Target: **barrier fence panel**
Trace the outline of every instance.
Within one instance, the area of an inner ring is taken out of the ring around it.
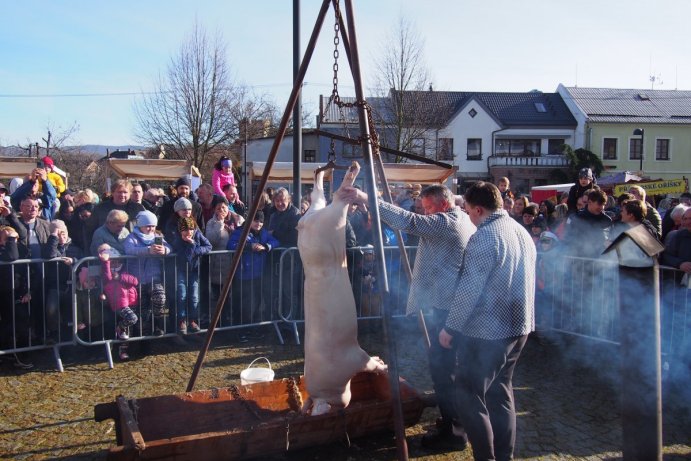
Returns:
[[[108,292],[102,276],[102,263],[98,258],[88,257],[70,265],[64,259],[0,262],[0,325],[2,329],[0,355],[52,348],[59,369],[63,370],[58,347],[70,344],[105,347],[109,366],[113,366],[111,345],[178,335],[181,319],[186,318],[189,334],[192,319],[204,332],[213,313],[233,255],[233,251],[215,251],[201,258],[199,266],[191,270],[186,264],[179,265],[175,255],[138,257],[124,256],[113,259],[123,263],[123,272],[137,276],[136,301],[130,307],[138,320],[129,327],[129,340],[116,339],[116,327],[123,319],[112,309],[104,293]],[[611,260],[558,257],[546,260],[540,255],[537,269],[536,318],[537,327],[618,344],[620,291],[617,264]],[[296,342],[300,342],[298,325],[304,322],[303,270],[297,248],[275,248],[262,259],[249,254],[243,256],[220,319],[218,330],[230,330],[272,324],[279,340],[283,344],[280,324],[288,324]],[[689,363],[691,316],[689,310],[690,290],[681,283],[683,272],[669,267],[660,267],[661,338],[663,354],[672,362]],[[374,270],[374,256],[370,247],[347,248],[348,269],[359,319],[376,319],[382,316],[382,298]],[[404,315],[409,285],[400,261],[398,247],[384,247],[390,289],[389,301],[395,316]],[[413,265],[416,247],[406,247],[409,258]],[[188,303],[192,298],[199,302],[197,313]],[[239,332],[238,341],[244,341],[243,332]],[[188,296],[181,296],[182,287]]]
[[[663,355],[669,356],[669,361],[663,360],[663,364],[670,361],[679,363],[689,369],[691,365],[691,287],[683,284],[684,272],[678,269],[665,266],[660,266],[660,311],[661,333],[661,347]]]
[[[272,304],[276,305],[281,319],[290,324],[295,340],[299,345],[300,341],[297,325],[304,322],[304,309],[303,284],[304,276],[298,250],[296,247],[284,249],[281,255],[278,268],[273,272],[278,278],[278,288],[272,292]],[[358,319],[382,318],[383,313],[383,300],[375,272],[374,254],[372,247],[355,247],[346,249],[347,268],[353,291]],[[394,316],[405,315],[409,286],[405,271],[401,264],[401,259],[398,247],[384,247],[384,255],[389,283],[389,302]],[[417,247],[405,247],[412,265]]]
[[[59,353],[59,346],[72,343],[72,336],[69,330],[71,320],[69,290],[71,282],[70,267],[71,260],[57,258],[50,260],[35,259],[27,260],[17,260],[10,262],[0,262],[0,355],[11,354],[43,349],[52,348],[58,369],[62,371],[62,363]]]

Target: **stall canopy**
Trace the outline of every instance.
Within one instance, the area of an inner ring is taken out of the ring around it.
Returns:
[[[434,165],[385,163],[384,168],[387,179],[390,183],[409,183],[432,184],[442,184],[455,174],[455,168],[445,168]],[[287,183],[292,181],[293,175],[293,166],[292,162],[274,162],[272,169],[268,178],[268,182],[274,182]],[[302,163],[301,172],[301,183],[312,184],[314,181],[314,172],[318,167],[324,165],[317,163]],[[267,162],[253,162],[250,169],[252,180],[262,176]],[[331,176],[325,178],[326,181],[331,181]]]
[[[166,180],[173,180],[184,176],[201,177],[198,169],[189,162],[184,160],[141,159],[116,159],[111,158],[106,159],[108,168],[121,178],[133,179]]]
[[[11,178],[18,177],[23,178],[29,174],[37,165],[37,161],[35,158],[21,157],[2,157],[0,160],[0,177],[5,178]]]
[[[38,160],[36,158],[28,157],[0,157],[0,178],[16,178],[14,177],[24,178],[29,175],[34,168],[36,168]],[[62,176],[67,185],[67,173],[55,165],[52,170]]]

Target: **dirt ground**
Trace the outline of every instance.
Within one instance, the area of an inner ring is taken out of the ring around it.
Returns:
[[[102,348],[62,347],[65,372],[56,372],[51,350],[41,351],[27,356],[37,365],[33,370],[21,371],[12,367],[7,357],[0,357],[0,398],[3,404],[0,419],[0,458],[25,460],[52,459],[105,459],[108,447],[115,443],[113,421],[97,423],[93,419],[94,404],[113,401],[118,394],[133,398],[183,392],[188,384],[201,344],[202,335],[179,340],[169,338],[131,345],[132,360],[108,368]],[[621,458],[621,427],[616,384],[601,378],[590,368],[567,357],[565,344],[544,344],[530,340],[519,362],[514,380],[518,415],[517,460],[608,460]],[[195,389],[222,387],[239,383],[239,374],[255,357],[268,357],[278,378],[300,375],[303,367],[303,348],[285,331],[286,344],[280,345],[271,326],[261,328],[262,336],[241,344],[234,332],[217,333]],[[399,459],[392,433],[353,440],[350,447],[338,443],[267,458],[273,460],[321,460],[354,461]],[[430,390],[424,346],[414,326],[402,324],[393,329],[400,374],[421,391]],[[671,395],[665,397],[664,440],[665,460],[691,459],[691,417],[688,404]],[[420,447],[420,437],[433,423],[437,416],[436,409],[427,409],[419,423],[406,431],[410,460],[471,460],[471,448],[460,453],[429,452]],[[388,358],[388,349],[380,329],[375,326],[367,331],[361,331],[361,346],[370,353]],[[596,352],[588,345],[587,354]]]

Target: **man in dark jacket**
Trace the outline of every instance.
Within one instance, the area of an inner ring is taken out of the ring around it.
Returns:
[[[578,212],[577,203],[578,199],[582,196],[589,190],[597,188],[591,168],[582,168],[579,172],[579,177],[576,183],[570,188],[567,202],[569,214]]]
[[[191,182],[185,177],[181,177],[176,181],[175,186],[178,199],[183,197],[188,199],[192,204],[192,216],[197,223],[201,232],[204,233],[205,229],[202,214],[202,207],[197,201],[191,198]],[[169,200],[161,207],[158,222],[158,229],[162,231],[164,230],[171,216],[175,214],[174,207],[175,200]]]
[[[598,189],[588,193],[588,201],[585,208],[569,218],[566,234],[564,239],[569,248],[572,255],[589,258],[595,258],[599,257],[604,249],[608,236],[607,234],[612,224],[611,218],[604,213],[604,206],[606,202],[606,194],[602,191]]]

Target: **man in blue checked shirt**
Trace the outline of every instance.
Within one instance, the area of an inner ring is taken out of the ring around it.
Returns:
[[[530,332],[534,330],[534,310],[536,250],[529,233],[502,209],[501,195],[497,187],[490,183],[478,182],[469,188],[465,195],[466,211],[478,230],[471,237],[465,252],[454,300],[444,327],[439,334],[439,343],[446,348],[455,347],[458,352],[458,368],[455,378],[457,413],[466,431],[476,460],[513,460],[516,426],[512,376],[518,359]]]

